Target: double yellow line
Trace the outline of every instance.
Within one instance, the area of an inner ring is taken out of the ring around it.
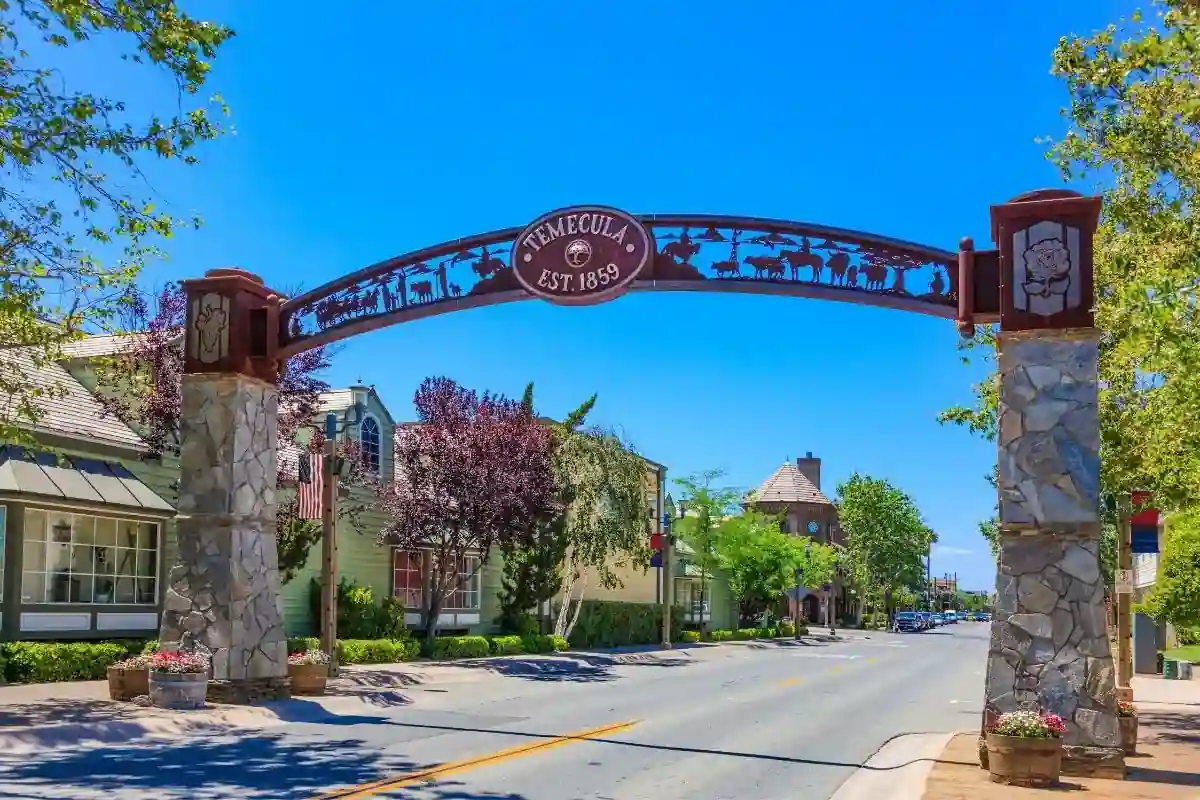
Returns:
[[[349,787],[322,796],[315,800],[357,800],[374,796],[382,792],[407,787],[485,766],[507,761],[535,753],[559,747],[579,741],[583,741],[625,731],[635,726],[638,720],[612,724],[560,736],[542,738],[535,742],[510,748],[485,755],[443,764],[428,769],[406,773],[381,780]]]

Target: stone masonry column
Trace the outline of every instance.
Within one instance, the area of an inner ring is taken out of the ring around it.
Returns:
[[[993,231],[1000,250],[1000,303],[998,424],[999,562],[986,684],[985,729],[1000,713],[1023,708],[1048,710],[1066,720],[1064,775],[1125,777],[1116,713],[1115,671],[1106,628],[1103,578],[1100,567],[1098,344],[1100,336],[1092,322],[1092,235],[1099,216],[1099,200],[1059,190],[1029,194],[992,209]],[[981,740],[981,761],[986,767],[987,752]]]
[[[160,635],[164,650],[202,645],[213,653],[209,699],[216,702],[250,703],[290,697],[276,537],[277,425],[276,361],[279,298],[255,276],[238,270],[211,270],[203,279],[184,282],[188,303],[180,435],[180,483],[177,521],[178,556],[169,576]]]

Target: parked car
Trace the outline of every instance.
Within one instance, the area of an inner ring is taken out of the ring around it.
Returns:
[[[917,613],[922,626],[922,630],[927,630],[933,627],[932,616],[930,612],[922,611]]]
[[[920,632],[924,629],[919,616],[916,612],[910,611],[902,611],[897,613],[894,618],[893,628],[897,632]]]
[[[956,624],[959,620],[957,611],[948,611],[943,613],[943,617],[946,624]]]

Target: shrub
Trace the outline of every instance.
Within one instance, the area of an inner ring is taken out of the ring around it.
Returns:
[[[103,680],[106,676],[107,668],[130,655],[127,644],[115,642],[9,642],[0,645],[0,661],[3,661],[5,680],[11,683],[26,683],[86,680]]]
[[[408,639],[410,634],[405,620],[405,608],[396,598],[389,596],[376,603],[372,589],[342,578],[338,587],[337,631],[342,637],[349,640]],[[321,583],[314,578],[310,585],[310,611],[314,620],[320,620]]]
[[[758,629],[758,638],[763,639],[774,639],[778,634],[778,630],[772,626]]]
[[[570,646],[577,648],[605,648],[657,643],[662,641],[662,605],[616,601],[584,600],[577,622],[570,636]],[[671,630],[683,630],[683,608],[672,607]]]
[[[420,650],[419,643],[410,639],[397,640],[393,639],[354,640],[338,640],[338,654],[339,662],[345,664],[368,664],[397,663],[417,659]]]
[[[797,632],[793,623],[784,621],[786,622],[780,622],[777,631],[778,636],[783,637],[794,637]]]
[[[480,636],[452,636],[450,637],[439,637],[434,640],[428,654],[431,658],[438,659],[480,658],[490,655],[490,646],[487,638]]]
[[[159,640],[155,639],[146,642],[141,649],[141,654],[146,655],[152,654],[158,650],[159,646]]]
[[[509,635],[507,636],[498,636],[490,638],[490,652],[494,655],[518,655],[524,652],[522,637],[517,635]]]
[[[564,637],[550,634],[531,634],[521,637],[524,653],[535,654],[559,652],[569,649],[569,644]]]
[[[683,630],[680,635],[680,640],[685,643],[699,643],[702,638],[700,632],[692,630]]]
[[[321,646],[321,642],[319,637],[293,637],[288,639],[287,644],[288,653],[304,652],[315,649],[319,650]]]
[[[758,629],[754,628],[742,628],[736,630],[734,633],[734,639],[738,641],[746,641],[755,639],[758,635]]]
[[[734,634],[733,631],[721,629],[717,629],[709,632],[708,637],[710,641],[717,642],[728,641],[734,638]]]

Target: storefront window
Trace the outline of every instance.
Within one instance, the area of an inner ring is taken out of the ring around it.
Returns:
[[[158,523],[68,513],[54,510],[27,509],[25,513],[22,577],[22,603],[79,603],[153,605],[157,603],[157,583],[160,531]]]
[[[480,609],[480,592],[481,578],[479,566],[479,556],[467,556],[459,559],[456,568],[456,582],[454,587],[446,596],[443,602],[443,609],[476,610]]]
[[[421,553],[414,551],[404,551],[397,549],[393,551],[393,582],[392,593],[406,608],[415,609],[421,608],[423,599],[422,586],[422,560]]]

